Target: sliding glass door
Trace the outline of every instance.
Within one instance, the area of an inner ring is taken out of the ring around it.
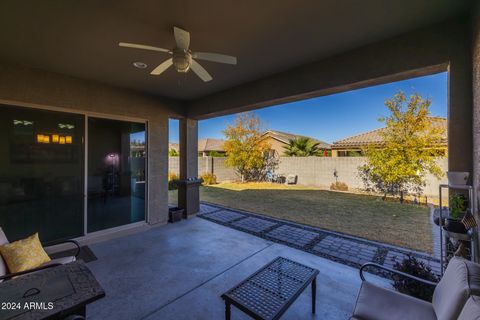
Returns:
[[[0,105],[0,226],[11,241],[26,237],[38,231],[42,243],[47,245],[61,240],[82,236],[88,233],[145,220],[146,162],[146,150],[145,123],[140,123],[91,117],[84,115],[20,107]]]
[[[132,122],[88,117],[88,147],[87,192],[88,196],[87,221],[87,232],[93,232],[145,220],[145,178],[146,158],[145,124]]]
[[[42,243],[48,244],[54,241],[84,235],[84,127],[85,117],[81,115],[18,107],[0,105],[0,226],[11,241],[39,232]]]

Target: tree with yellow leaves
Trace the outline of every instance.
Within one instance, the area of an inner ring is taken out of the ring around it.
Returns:
[[[276,161],[270,157],[270,146],[262,136],[262,126],[260,118],[252,113],[243,113],[238,114],[233,125],[229,125],[223,132],[226,137],[226,141],[224,145],[224,149],[227,155],[226,165],[235,169],[241,178],[242,182],[249,181],[259,181],[264,179],[269,171],[273,171],[276,166]]]
[[[439,179],[443,174],[434,157],[443,155],[438,148],[444,133],[444,128],[440,126],[435,126],[430,115],[431,99],[423,99],[419,94],[414,94],[407,98],[403,92],[398,92],[394,97],[385,101],[385,106],[389,109],[390,115],[379,120],[387,126],[380,133],[384,142],[380,145],[370,145],[364,151],[367,158],[367,163],[359,168],[360,174],[367,188],[374,191],[382,192],[385,198],[387,194],[400,195],[400,201],[403,202],[404,195],[409,193],[420,194],[427,183],[425,178],[428,172]]]

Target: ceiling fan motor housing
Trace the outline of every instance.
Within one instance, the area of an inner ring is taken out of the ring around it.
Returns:
[[[173,64],[177,72],[186,73],[190,68],[192,57],[190,50],[183,50],[177,48],[173,50]]]

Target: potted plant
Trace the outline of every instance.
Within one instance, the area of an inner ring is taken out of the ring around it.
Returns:
[[[466,200],[464,194],[453,193],[449,198],[449,217],[445,221],[445,226],[446,230],[451,232],[465,234],[467,231],[465,227],[461,221],[465,213],[466,207]]]

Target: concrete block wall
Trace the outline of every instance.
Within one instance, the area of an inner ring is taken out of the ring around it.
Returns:
[[[335,182],[334,171],[337,170],[338,180],[344,182],[351,188],[358,188],[362,185],[362,181],[358,176],[358,167],[366,162],[364,158],[350,157],[340,157],[336,158],[324,157],[281,157],[278,169],[276,171],[277,174],[283,175],[294,174],[298,176],[298,183],[302,185],[308,185],[325,187],[329,187],[331,183]]]
[[[361,179],[358,174],[358,167],[365,164],[366,159],[362,157],[342,157],[330,158],[308,157],[281,157],[276,173],[282,175],[294,174],[298,176],[298,184],[324,187],[328,187],[335,182],[334,171],[337,170],[338,180],[347,184],[349,188],[360,189],[364,187]],[[442,183],[447,183],[446,175],[440,180],[431,175],[427,175],[427,184],[424,190],[424,195],[431,196],[437,197],[438,193],[438,186]],[[448,159],[438,159],[437,162],[445,173],[448,169]]]
[[[217,181],[236,181],[240,180],[238,176],[234,170],[233,169],[226,166],[225,163],[226,158],[223,158],[215,157],[211,159],[213,160],[213,170],[212,172],[216,175],[217,179]]]
[[[331,184],[335,182],[334,171],[337,170],[338,180],[347,184],[350,189],[363,189],[363,183],[358,174],[358,167],[365,164],[365,158],[361,157],[338,157],[334,158],[330,157],[280,157],[280,159],[276,174],[285,176],[289,174],[297,175],[298,179],[297,181],[299,185],[314,186],[328,188]],[[216,175],[218,182],[234,181],[238,181],[239,178],[233,169],[225,166],[225,162],[226,158],[216,157],[198,157],[199,176],[205,173],[212,173]],[[446,176],[439,180],[431,175],[427,175],[427,185],[424,190],[424,194],[429,197],[437,197],[439,184],[447,182]],[[178,174],[178,157],[169,157],[169,171],[174,172]],[[448,170],[448,159],[447,158],[436,160],[444,173]]]
[[[212,157],[198,157],[198,176],[199,176],[205,173],[213,173],[213,161]],[[177,157],[169,157],[168,162],[168,172],[177,174],[179,177],[180,169],[180,157],[176,156]],[[219,170],[223,170],[221,169],[219,164],[217,164],[217,169]],[[232,170],[229,167],[228,170]],[[227,180],[227,177],[225,177],[225,180]],[[225,170],[225,168],[222,169]]]
[[[180,159],[177,155],[176,157],[169,157],[168,160],[168,172],[171,173],[175,173],[178,177],[180,170]]]

